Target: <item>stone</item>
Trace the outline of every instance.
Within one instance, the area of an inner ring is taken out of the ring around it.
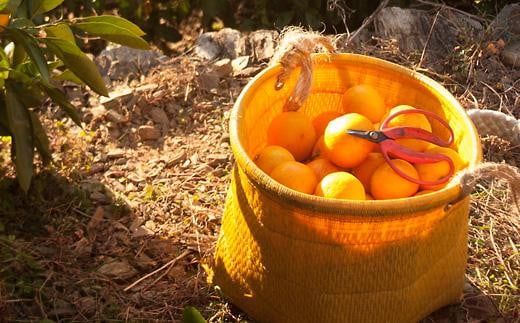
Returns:
[[[116,45],[109,45],[93,60],[100,68],[102,76],[108,77],[111,80],[123,80],[131,78],[131,77],[136,78],[141,75],[146,75],[151,69],[168,60],[168,57],[158,50],[140,50],[124,46]]]
[[[156,107],[150,111],[150,115],[153,121],[156,123],[163,125],[168,125],[169,123],[169,119],[166,113],[163,109]]]
[[[105,264],[100,267],[97,271],[99,273],[110,277],[111,278],[125,280],[130,278],[134,276],[138,273],[136,269],[130,265],[126,259],[122,259],[120,260],[116,260]]]
[[[112,109],[116,107],[120,101],[124,101],[125,100],[130,99],[133,94],[133,90],[129,88],[123,88],[115,90],[109,93],[109,97],[103,97],[100,99],[100,103],[108,109]]]
[[[250,33],[248,39],[252,52],[252,56],[258,61],[266,61],[271,59],[274,55],[277,44],[277,39],[279,35],[277,31],[271,30],[258,30]]]
[[[493,39],[504,39],[508,42],[520,40],[520,3],[515,3],[504,6],[491,23],[489,27]]]
[[[454,48],[457,44],[462,29],[466,35],[475,36],[484,29],[480,23],[470,18],[445,8],[438,16],[436,21],[432,14],[423,10],[413,9],[404,9],[397,7],[386,7],[374,19],[374,36],[386,39],[393,39],[397,40],[400,50],[405,53],[420,52],[425,51],[425,60],[433,64],[437,61],[445,58],[445,56],[452,52]]]
[[[220,77],[225,77],[230,75],[233,71],[232,63],[230,59],[229,58],[225,58],[216,62],[211,66],[211,70],[215,73]]]
[[[503,63],[512,67],[516,68],[520,67],[520,41],[517,41],[506,45],[501,54],[501,59]]]
[[[247,66],[249,62],[249,56],[243,56],[233,59],[232,62],[231,61],[233,73],[237,73],[245,69]]]
[[[217,32],[207,32],[199,36],[196,42],[194,51],[197,56],[207,60],[213,60],[220,57],[233,59],[245,54],[246,50],[246,44],[245,37],[237,30],[229,28],[224,28]]]
[[[143,125],[139,127],[137,132],[138,132],[139,137],[144,141],[145,140],[156,140],[160,138],[161,136],[161,131],[155,127],[153,126],[147,125]]]
[[[202,74],[198,76],[198,82],[201,88],[206,91],[211,91],[212,89],[216,89],[219,85],[220,79],[218,75],[216,73],[212,72],[208,72]]]

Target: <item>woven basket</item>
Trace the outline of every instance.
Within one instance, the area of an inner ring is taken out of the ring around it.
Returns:
[[[293,191],[277,183],[257,168],[252,159],[255,153],[266,145],[266,130],[272,119],[280,113],[298,78],[299,70],[294,70],[281,90],[274,90],[281,67],[276,64],[257,75],[245,88],[233,108],[230,124],[231,145],[236,161],[212,268],[212,279],[233,302],[256,320],[262,322],[416,322],[442,306],[459,301],[462,294],[467,253],[467,241],[469,198],[461,195],[460,186],[454,182],[434,193],[405,199],[368,201],[330,200]],[[389,107],[403,103],[431,111],[448,120],[455,134],[454,147],[469,167],[481,162],[481,146],[476,130],[463,109],[447,90],[429,78],[405,68],[379,59],[353,54],[313,54],[312,59],[314,72],[311,92],[300,110],[311,118],[327,110],[341,110],[340,97],[351,86],[362,83],[370,84],[381,93]],[[433,131],[442,136],[441,130],[434,127]]]

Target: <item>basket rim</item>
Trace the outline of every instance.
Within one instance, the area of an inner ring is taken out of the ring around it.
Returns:
[[[242,90],[232,108],[229,123],[230,140],[232,151],[238,166],[245,174],[250,183],[274,199],[311,212],[318,212],[324,214],[342,214],[365,216],[388,216],[428,210],[443,206],[447,206],[463,199],[461,187],[458,183],[451,182],[445,187],[432,193],[399,199],[379,200],[354,200],[332,199],[302,193],[281,185],[257,167],[242,145],[239,136],[240,121],[246,96],[267,80],[279,74],[282,69],[280,63],[268,67],[253,77]],[[469,130],[475,153],[469,161],[468,167],[476,166],[482,159],[482,153],[479,136],[475,127],[461,105],[449,91],[436,81],[420,73],[394,63],[378,58],[359,54],[345,53],[320,53],[312,55],[314,66],[328,64],[332,61],[371,65],[405,75],[429,88],[431,92],[444,97],[457,112],[463,116],[465,128]]]

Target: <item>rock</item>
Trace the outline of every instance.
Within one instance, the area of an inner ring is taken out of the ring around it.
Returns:
[[[116,159],[121,158],[125,156],[125,150],[124,150],[120,148],[114,148],[116,149],[111,149],[106,155],[107,158],[110,159]]]
[[[245,69],[247,66],[249,62],[249,56],[242,56],[232,60],[231,65],[232,63],[232,67],[233,73],[237,73]]]
[[[520,41],[517,41],[506,45],[501,54],[501,58],[504,63],[505,64],[513,67],[516,68],[520,67]]]
[[[206,91],[210,91],[217,88],[219,84],[220,80],[219,76],[216,73],[212,72],[208,72],[202,74],[198,76],[198,82],[201,88]]]
[[[124,80],[131,77],[136,78],[140,75],[145,75],[154,67],[164,62],[168,59],[161,51],[155,50],[139,50],[128,47],[116,45],[114,46],[109,46],[102,51],[94,60],[96,64],[100,67],[102,76],[107,76],[112,80]]]
[[[196,42],[194,51],[196,55],[204,59],[208,60],[212,60],[216,58],[220,55],[221,51],[220,46],[214,38],[215,32],[204,33],[199,36]]]
[[[374,19],[375,36],[387,39],[396,39],[399,45],[399,49],[405,53],[418,52],[425,50],[425,56],[426,60],[433,64],[438,60],[442,59],[448,54],[452,52],[457,43],[457,38],[463,29],[466,35],[475,36],[483,29],[479,22],[460,14],[454,12],[448,9],[444,9],[438,16],[434,25],[434,16],[425,11],[416,9],[404,9],[397,7],[389,7],[383,9]]]
[[[251,53],[254,58],[258,61],[263,61],[270,60],[274,55],[277,44],[278,32],[271,30],[258,30],[251,33],[248,38],[252,53]]]
[[[515,3],[504,6],[502,9],[491,23],[489,28],[490,28],[493,39],[497,39],[501,38],[506,40],[508,42],[520,40],[520,3]]]
[[[104,169],[104,164],[102,163],[94,163],[91,167],[89,171],[89,174],[92,175],[103,171]]]
[[[210,69],[220,77],[225,77],[230,75],[233,71],[233,69],[231,61],[229,58],[225,58],[215,62]]]
[[[233,59],[242,55],[245,54],[246,46],[245,37],[237,30],[228,28],[224,28],[217,32],[210,32],[202,34],[197,40],[195,47],[195,52],[197,56],[207,60],[212,60],[220,57]]]
[[[128,279],[138,274],[137,270],[129,264],[127,260],[123,259],[120,260],[116,260],[109,263],[103,265],[96,271],[99,273],[108,276],[112,278],[124,280]]]
[[[120,114],[114,110],[108,110],[106,114],[106,118],[109,122],[110,121],[117,123],[126,123],[127,121],[127,119]]]
[[[161,134],[160,130],[153,126],[145,125],[138,127],[138,134],[143,141],[146,140],[156,140],[160,138]]]
[[[100,99],[100,103],[108,109],[111,109],[116,108],[119,102],[130,99],[131,98],[133,94],[133,90],[129,88],[123,88],[116,90],[109,93],[109,97],[103,97]]]
[[[164,126],[165,125],[167,126],[169,123],[169,119],[166,113],[163,109],[159,108],[155,107],[157,108],[153,108],[150,112],[150,115],[153,121]]]

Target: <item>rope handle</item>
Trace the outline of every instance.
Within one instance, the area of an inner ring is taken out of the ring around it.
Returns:
[[[319,46],[332,54],[336,51],[332,40],[318,33],[304,30],[298,27],[291,27],[282,31],[282,38],[270,64],[281,64],[283,70],[278,76],[274,89],[279,90],[283,88],[292,71],[297,67],[301,67],[301,71],[294,89],[284,105],[284,111],[296,111],[303,105],[311,89],[313,70],[311,55]],[[461,194],[455,202],[470,194],[481,179],[492,177],[505,179],[509,184],[513,206],[520,215],[520,170],[512,165],[486,162],[466,169],[458,173],[451,181],[461,184]],[[488,110],[471,109],[467,111],[469,116],[475,125],[480,135],[495,135],[507,139],[514,145],[520,145],[520,121],[501,112]]]
[[[301,67],[301,71],[294,89],[283,107],[283,111],[296,111],[303,105],[310,91],[312,83],[313,70],[312,66],[311,53],[315,52],[317,48],[321,48],[330,53],[336,52],[332,40],[316,32],[305,31],[301,28],[297,27],[291,27],[286,29],[282,33],[282,37],[277,49],[271,61],[271,65],[279,63],[282,67],[282,71],[278,76],[275,86],[275,90],[279,90],[283,88],[292,71],[297,67]]]

